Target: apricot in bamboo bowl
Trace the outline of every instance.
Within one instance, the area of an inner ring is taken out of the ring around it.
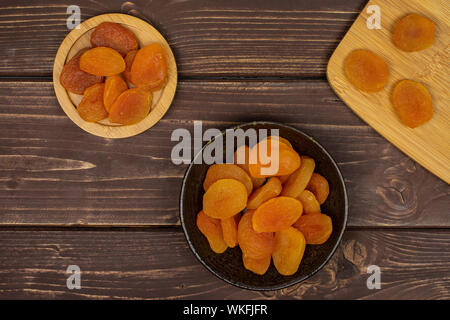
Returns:
[[[184,176],[180,198],[180,220],[188,243],[195,256],[210,271],[222,280],[239,287],[254,290],[275,290],[287,287],[307,279],[323,267],[332,256],[339,244],[346,225],[348,204],[344,181],[335,162],[325,149],[312,138],[295,128],[283,124],[271,122],[253,122],[237,126],[232,129],[255,129],[257,133],[261,129],[278,129],[283,152],[295,150],[301,157],[305,165],[300,165],[286,180],[284,176],[255,178],[253,174],[248,175],[240,171],[252,172],[256,168],[243,168],[242,165],[226,164],[228,170],[221,170],[219,164],[209,165],[193,160]],[[285,212],[292,215],[285,225],[272,226],[276,229],[267,229],[261,222],[267,212],[282,205],[287,209],[288,205],[295,209],[300,200],[303,204],[303,215],[298,219],[298,212]],[[307,225],[325,222],[329,225],[332,220],[332,232],[319,235]],[[300,245],[294,255],[285,252],[279,244],[292,241]],[[288,170],[289,166],[298,167],[298,160],[293,157],[289,163],[280,160],[279,171]],[[321,180],[324,176],[328,181],[330,193],[321,191]],[[287,254],[295,263],[283,264]],[[306,174],[293,174],[301,171],[308,171],[309,179],[302,179]],[[313,160],[315,164],[314,170],[308,170],[309,164]],[[219,202],[213,201],[217,194],[221,198]],[[200,151],[194,159],[202,156]],[[221,201],[228,196],[230,201]]]
[[[158,122],[169,109],[175,93],[177,82],[177,68],[173,53],[164,37],[148,23],[138,18],[124,14],[103,14],[89,19],[80,24],[78,29],[73,29],[62,42],[56,55],[53,70],[53,85],[59,104],[68,117],[83,130],[95,135],[108,138],[123,138],[136,135],[150,128]],[[141,105],[138,110],[130,108],[130,104]],[[156,62],[163,66],[159,69],[154,67]],[[148,57],[158,57],[158,60]]]

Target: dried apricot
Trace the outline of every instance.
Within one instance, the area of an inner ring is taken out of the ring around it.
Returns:
[[[396,46],[400,49],[407,52],[418,51],[428,48],[434,43],[435,35],[435,25],[432,21],[425,17],[417,14],[409,14],[398,21],[394,29],[393,36],[393,40]]]
[[[109,111],[109,121],[113,123],[119,123],[124,125],[128,125],[136,123],[144,119],[148,114],[150,110],[151,106],[152,96],[151,92],[143,90],[139,88],[133,88],[127,90],[120,94],[118,98],[114,102]]]
[[[427,122],[433,117],[433,107],[432,98],[427,89],[421,84],[417,82],[409,80],[401,80],[395,87],[392,94],[392,99],[395,110],[401,121],[407,126],[411,128],[414,128]]]
[[[125,70],[125,64],[124,60],[120,54],[113,49],[106,47],[97,47],[88,50],[81,55],[80,62],[80,69],[88,73],[93,74],[99,76],[112,76],[121,73]]]
[[[276,177],[270,177],[267,183],[262,186],[254,191],[250,196],[248,200],[247,209],[256,209],[263,203],[271,199],[277,197],[281,193],[282,187],[280,180]]]
[[[306,188],[308,190],[312,192],[315,196],[319,204],[323,204],[326,200],[328,197],[330,191],[329,186],[329,184],[326,178],[319,174],[314,172],[311,177]]]
[[[232,248],[236,246],[237,244],[237,222],[234,216],[231,217],[223,219],[220,220],[223,233],[223,238],[228,247]]]
[[[81,118],[89,122],[96,122],[105,119],[108,115],[103,102],[104,89],[105,85],[102,83],[98,83],[86,89],[84,93],[83,97],[80,103],[77,108],[77,110]]]
[[[279,142],[283,143],[290,148],[293,149],[293,147],[291,143],[286,139],[280,136],[269,136],[267,139],[278,138]]]
[[[60,82],[63,87],[70,92],[77,94],[82,95],[87,88],[97,83],[101,83],[103,81],[103,77],[90,74],[81,70],[79,65],[81,56],[84,50],[76,55],[65,64],[61,72],[60,77]]]
[[[290,226],[288,229],[282,230],[275,233],[275,244],[272,256],[275,267],[279,273],[285,276],[292,275],[297,272],[305,251],[306,243],[304,235],[298,230]]]
[[[277,143],[272,139],[266,139],[256,144],[250,151],[249,162],[249,169],[251,176],[260,178],[272,176],[278,176],[290,174],[296,170],[300,165],[300,156],[291,148],[282,142]]]
[[[303,210],[301,202],[296,199],[288,197],[276,197],[265,202],[261,205],[256,210],[253,216],[253,227],[256,232],[274,232],[289,228],[293,223],[297,221],[302,214]]]
[[[358,89],[365,92],[378,92],[384,88],[389,78],[389,69],[387,63],[379,56],[368,50],[358,49],[360,50],[355,50],[349,54],[345,61],[345,73],[349,81]]]
[[[203,210],[198,213],[196,222],[198,228],[201,232],[207,239],[212,250],[216,253],[223,253],[227,249],[227,245],[224,240],[222,234],[222,229],[220,220],[212,218],[206,215]]]
[[[105,109],[109,112],[111,106],[121,93],[128,89],[128,87],[124,80],[119,75],[115,75],[115,76],[108,77],[105,82],[104,97],[104,103]]]
[[[240,181],[246,187],[248,196],[252,192],[253,184],[250,178],[246,172],[238,166],[233,164],[215,164],[209,167],[203,184],[204,190],[207,191],[210,186],[216,181],[222,179],[234,179]]]
[[[141,49],[137,52],[131,67],[131,82],[138,87],[143,87],[147,90],[153,90],[151,91],[159,90],[165,83],[167,76],[167,67],[166,54],[164,49],[159,43],[152,43]]]
[[[305,189],[312,176],[315,167],[315,163],[314,159],[306,156],[301,156],[301,166],[296,171],[291,174],[288,180],[284,185],[281,194],[283,196],[298,198],[303,190]]]
[[[92,33],[90,40],[92,47],[108,47],[113,49],[120,53],[124,57],[129,51],[134,50],[138,48],[138,43],[133,33],[121,25],[116,23],[108,22],[103,22],[96,27]]]
[[[256,178],[251,176],[248,165],[249,163],[249,156],[250,150],[248,146],[247,145],[243,145],[238,148],[237,149],[234,154],[234,163],[241,168],[248,174],[251,179],[253,184],[253,188],[257,188],[264,184],[266,180],[266,178]]]
[[[123,73],[123,75],[126,81],[133,84],[131,80],[131,67],[133,63],[138,50],[133,50],[129,52],[128,52],[125,57],[124,59],[126,66],[125,70]]]
[[[271,256],[268,256],[260,259],[256,259],[246,256],[248,255],[242,254],[244,268],[256,274],[261,275],[265,274],[267,271],[270,265],[271,260]]]
[[[303,211],[305,214],[314,213],[320,213],[320,205],[314,194],[311,191],[307,190],[303,190],[298,199],[302,203],[303,207]]]
[[[301,231],[305,237],[307,244],[322,244],[326,242],[330,236],[332,232],[332,221],[330,217],[324,214],[320,213],[311,214],[303,215],[295,222],[294,227]]]
[[[256,259],[264,259],[262,258],[270,257],[273,251],[274,243],[274,237],[273,233],[263,232],[259,233],[254,230],[252,224],[252,218],[255,210],[248,210],[241,218],[238,227],[238,242],[241,249],[244,255],[251,258]]]
[[[289,179],[290,175],[289,173],[288,175],[286,175],[278,176],[279,179],[282,184],[284,184]]]
[[[208,216],[215,218],[223,219],[234,216],[245,208],[247,204],[247,191],[244,185],[239,181],[232,179],[220,179],[213,183],[206,192],[203,197],[203,209]]]

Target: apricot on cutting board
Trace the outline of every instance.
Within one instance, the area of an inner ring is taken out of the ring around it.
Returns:
[[[379,56],[369,50],[359,49],[351,52],[345,60],[345,64],[344,68],[346,76],[351,83],[357,88],[362,91],[370,93],[381,91],[385,86],[389,78],[389,68],[386,62]]]
[[[394,29],[393,36],[394,44],[400,49],[407,52],[419,51],[428,48],[434,43],[435,37],[435,23],[423,16],[416,14],[409,14],[398,21]]]
[[[402,122],[408,127],[413,128],[420,126],[429,121],[432,117],[434,112],[433,107],[432,98],[427,89],[421,84],[417,82],[409,80],[401,80],[395,87],[392,94],[392,101],[396,112]]]

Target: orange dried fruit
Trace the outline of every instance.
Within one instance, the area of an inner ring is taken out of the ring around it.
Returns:
[[[206,215],[203,210],[198,213],[196,222],[197,226],[200,231],[207,239],[212,250],[216,253],[223,253],[227,249],[227,245],[224,240],[222,234],[222,229],[220,220],[212,218]]]
[[[108,47],[113,49],[120,53],[124,57],[129,51],[134,50],[138,48],[138,43],[133,33],[121,25],[116,23],[108,22],[103,22],[96,27],[92,33],[90,40],[92,47]]]
[[[314,194],[311,191],[307,190],[303,190],[298,199],[302,203],[303,207],[303,211],[305,214],[316,213],[320,213],[320,205]]]
[[[103,77],[90,74],[81,70],[80,67],[80,57],[84,51],[81,51],[67,62],[64,66],[61,72],[60,77],[60,82],[63,87],[70,92],[81,95],[83,95],[84,91],[91,86],[97,83],[101,83],[103,81]]]
[[[123,75],[126,81],[133,84],[131,80],[131,67],[133,63],[138,50],[133,50],[129,52],[128,52],[125,57],[124,59],[126,66],[125,70],[123,73]]]
[[[223,219],[220,220],[223,233],[223,238],[228,247],[232,248],[236,246],[237,244],[237,220],[235,216]]]
[[[400,49],[407,52],[418,51],[428,48],[434,43],[435,35],[435,25],[432,21],[425,17],[417,14],[409,14],[398,21],[394,29],[393,36],[394,44]]]
[[[267,271],[270,265],[271,260],[271,256],[268,256],[260,259],[256,259],[246,256],[248,255],[242,254],[244,268],[258,275],[264,275]]]
[[[329,184],[326,178],[319,174],[314,172],[311,177],[306,188],[308,190],[312,192],[315,196],[319,204],[323,204],[325,202],[328,197],[330,191],[329,186]]]
[[[214,164],[209,167],[203,184],[204,189],[206,192],[212,184],[218,180],[223,179],[234,179],[240,181],[246,188],[248,196],[252,192],[253,184],[250,178],[246,172],[238,166],[233,164]]]
[[[241,182],[233,179],[220,179],[213,183],[206,192],[203,197],[203,209],[208,216],[215,218],[224,219],[234,216],[245,208],[247,204],[247,190]]]
[[[257,232],[253,229],[252,222],[252,218],[255,210],[248,210],[241,218],[238,227],[238,242],[243,254],[250,258],[255,259],[263,259],[271,256],[273,251],[274,243],[274,237],[273,233],[262,232],[262,233]]]
[[[129,125],[134,124],[144,119],[148,114],[151,108],[152,96],[151,92],[143,90],[139,88],[134,88],[126,90],[119,95],[110,108],[109,112],[109,121],[113,123],[117,123],[125,125]]]
[[[283,143],[290,148],[293,149],[293,147],[291,143],[286,139],[280,136],[270,136],[266,139],[271,140],[269,139],[274,139],[278,138],[279,142],[282,143]]]
[[[266,139],[260,142],[250,150],[249,163],[249,170],[252,177],[262,178],[272,176],[278,176],[291,174],[293,172],[300,166],[301,159],[297,152],[279,140],[278,144],[274,139]]]
[[[372,92],[378,92],[384,88],[389,78],[389,68],[386,62],[379,56],[369,50],[358,49],[349,54],[345,61],[345,73],[349,81],[357,88],[362,91],[371,93]]]
[[[289,179],[290,175],[290,174],[286,175],[283,175],[278,177],[281,183],[284,184]]]
[[[166,53],[163,47],[157,43],[152,43],[141,49],[137,52],[131,67],[131,82],[138,87],[143,87],[147,90],[155,91],[161,89],[165,83],[167,76],[167,68]]]
[[[248,174],[251,179],[253,184],[253,188],[257,188],[264,184],[266,180],[266,178],[256,178],[251,176],[248,165],[249,163],[249,156],[250,150],[248,146],[247,145],[243,145],[238,148],[237,149],[234,154],[234,163],[242,169]]]
[[[332,221],[330,217],[324,214],[320,213],[311,214],[303,215],[295,222],[294,227],[301,231],[305,237],[307,244],[322,244],[326,242],[330,236],[332,232]]]
[[[432,98],[427,89],[421,84],[417,82],[409,80],[401,80],[395,87],[392,94],[392,101],[396,112],[402,122],[408,127],[413,128],[422,125],[430,120],[433,115],[433,107]]]
[[[288,197],[276,197],[265,202],[261,205],[256,210],[253,216],[253,229],[257,232],[274,232],[289,228],[292,224],[296,222],[302,214],[303,210],[301,202],[296,199]]]
[[[97,47],[88,50],[81,55],[80,62],[80,69],[88,73],[99,76],[111,76],[116,75],[122,73],[125,69],[125,64],[124,60],[120,54],[113,49],[106,47]]]
[[[256,209],[263,203],[271,199],[277,197],[281,193],[282,187],[280,180],[276,177],[270,177],[267,183],[262,186],[254,191],[250,196],[248,200],[247,209]]]
[[[280,195],[289,197],[298,198],[303,190],[305,189],[309,182],[313,173],[315,167],[315,163],[314,159],[306,156],[301,156],[301,166],[296,171],[291,174],[287,181],[283,186],[283,189]]]
[[[304,254],[306,243],[304,235],[298,230],[290,226],[288,229],[282,230],[275,233],[275,244],[272,257],[275,267],[280,274],[286,276],[292,275],[297,272]]]
[[[77,108],[78,113],[83,120],[90,122],[96,122],[105,119],[108,115],[103,103],[104,87],[106,86],[102,83],[97,83],[90,87],[85,90],[83,97],[80,103]]]
[[[121,93],[128,89],[128,87],[125,81],[118,75],[108,77],[107,78],[105,82],[104,97],[104,103],[105,109],[109,112],[111,106]]]

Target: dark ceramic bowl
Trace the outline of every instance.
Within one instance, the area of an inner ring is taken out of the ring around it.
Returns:
[[[272,262],[267,272],[261,276],[253,273],[245,269],[242,262],[241,251],[239,247],[229,248],[222,254],[216,254],[210,248],[206,239],[196,227],[196,215],[202,208],[203,189],[202,185],[209,165],[191,163],[186,172],[183,180],[180,201],[180,219],[189,245],[195,255],[206,268],[219,278],[231,284],[242,288],[254,290],[275,290],[287,287],[300,282],[310,277],[322,268],[332,256],[339,244],[346,225],[348,204],[346,190],[342,176],[335,162],[323,147],[312,138],[295,128],[280,123],[268,122],[254,122],[237,126],[233,129],[240,128],[244,130],[251,128],[258,129],[279,129],[279,136],[288,139],[299,154],[309,156],[315,159],[316,163],[315,171],[326,177],[330,185],[330,194],[325,203],[321,206],[322,212],[330,216],[333,222],[333,232],[327,242],[321,245],[307,245],[303,259],[297,272],[291,276],[283,276],[278,273]]]

